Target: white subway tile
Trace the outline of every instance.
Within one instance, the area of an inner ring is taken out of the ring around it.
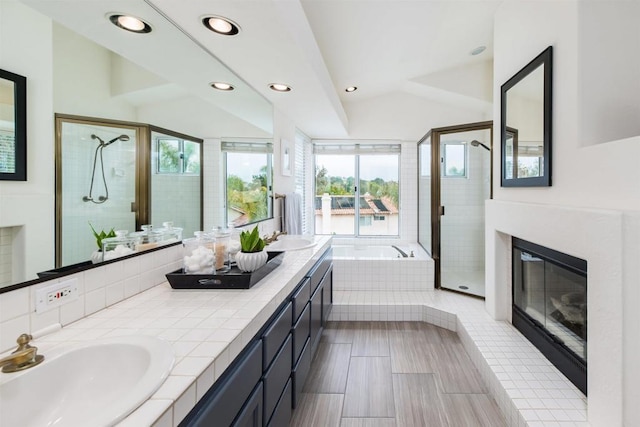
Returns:
[[[109,285],[106,288],[105,294],[106,302],[106,306],[110,306],[114,304],[123,300],[124,298],[124,281],[119,281],[119,282]]]
[[[103,287],[96,290],[86,293],[85,298],[85,315],[89,315],[98,311],[106,307],[106,303],[105,288]]]
[[[23,288],[2,294],[0,294],[0,323],[29,313],[30,308],[29,299],[30,294],[29,292],[29,288]]]
[[[34,312],[30,313],[31,331],[37,331],[52,325],[60,323],[60,307],[57,307],[42,313],[38,313]]]
[[[98,267],[84,271],[84,281],[85,293],[91,292],[104,287],[106,282],[105,275],[105,268],[104,266]]]
[[[19,336],[24,333],[31,333],[29,315],[25,315],[14,318],[1,323],[0,324],[0,353],[10,349],[13,349],[17,346],[16,341]]]

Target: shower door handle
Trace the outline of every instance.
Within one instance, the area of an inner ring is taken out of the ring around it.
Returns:
[[[130,211],[134,213],[137,211],[137,207],[135,202],[131,202],[131,206]]]
[[[440,206],[439,208],[439,212],[440,216],[444,216],[445,214],[445,208],[444,206]]]

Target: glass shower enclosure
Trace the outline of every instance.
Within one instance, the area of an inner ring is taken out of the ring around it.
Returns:
[[[435,287],[484,297],[484,201],[492,197],[492,122],[475,123],[432,129],[419,143],[419,243],[432,254],[435,264]]]
[[[183,236],[190,237],[194,231],[202,229],[203,220],[202,197],[202,148],[203,140],[146,124],[57,114],[56,119],[56,219],[55,224],[56,268],[86,262],[98,248],[91,227],[98,232],[116,230],[139,231],[144,224],[151,224],[158,228],[171,221],[175,227],[183,228]]]

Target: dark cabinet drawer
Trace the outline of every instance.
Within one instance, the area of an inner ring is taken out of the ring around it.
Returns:
[[[274,359],[269,369],[264,375],[263,379],[264,391],[264,420],[269,420],[275,408],[277,402],[289,379],[291,374],[292,346],[291,336],[288,336],[286,341]]]
[[[293,310],[293,314],[292,323],[294,323],[298,320],[311,296],[310,278],[306,278],[298,288],[294,294],[292,298]]]
[[[311,280],[311,293],[314,293],[321,281],[327,271],[332,263],[332,250],[330,247],[324,254],[322,258],[318,261],[310,271],[308,275]]]
[[[302,315],[300,317],[298,321],[294,326],[292,331],[293,345],[293,365],[295,365],[300,355],[309,336],[310,330],[310,321],[311,313],[310,304],[307,304]]]
[[[292,413],[292,408],[291,404],[292,400],[292,384],[291,380],[289,380],[283,393],[282,394],[271,419],[268,424],[269,427],[285,427],[289,425],[291,419]]]
[[[323,290],[320,286],[316,291],[311,298],[311,304],[310,335],[312,347],[312,352],[314,352],[318,342],[319,342],[322,325],[322,302]]]
[[[292,384],[293,388],[292,397],[292,407],[296,408],[300,400],[301,394],[309,372],[310,370],[312,358],[310,339],[307,339],[301,355],[292,372]]]
[[[332,306],[332,293],[333,287],[332,274],[333,270],[332,265],[325,275],[323,279],[322,288],[323,286],[322,319],[322,325],[325,326],[327,321],[328,321]]]
[[[290,333],[292,322],[292,304],[288,303],[285,307],[276,317],[268,328],[264,333],[262,338],[264,349],[263,366],[263,370],[266,370],[269,366],[274,357],[282,345],[286,337]]]
[[[245,353],[238,358],[238,362],[226,370],[230,373],[217,381],[180,424],[180,426],[196,426],[209,427],[213,425],[230,426],[251,394],[262,375],[262,341],[256,341]]]
[[[261,381],[260,381],[249,399],[231,427],[262,427],[263,421],[262,417],[263,415],[263,386]]]

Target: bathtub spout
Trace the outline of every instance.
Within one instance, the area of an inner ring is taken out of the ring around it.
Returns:
[[[409,256],[406,253],[396,246],[391,245],[393,246],[392,247],[398,251],[402,256],[403,258],[407,258]]]

